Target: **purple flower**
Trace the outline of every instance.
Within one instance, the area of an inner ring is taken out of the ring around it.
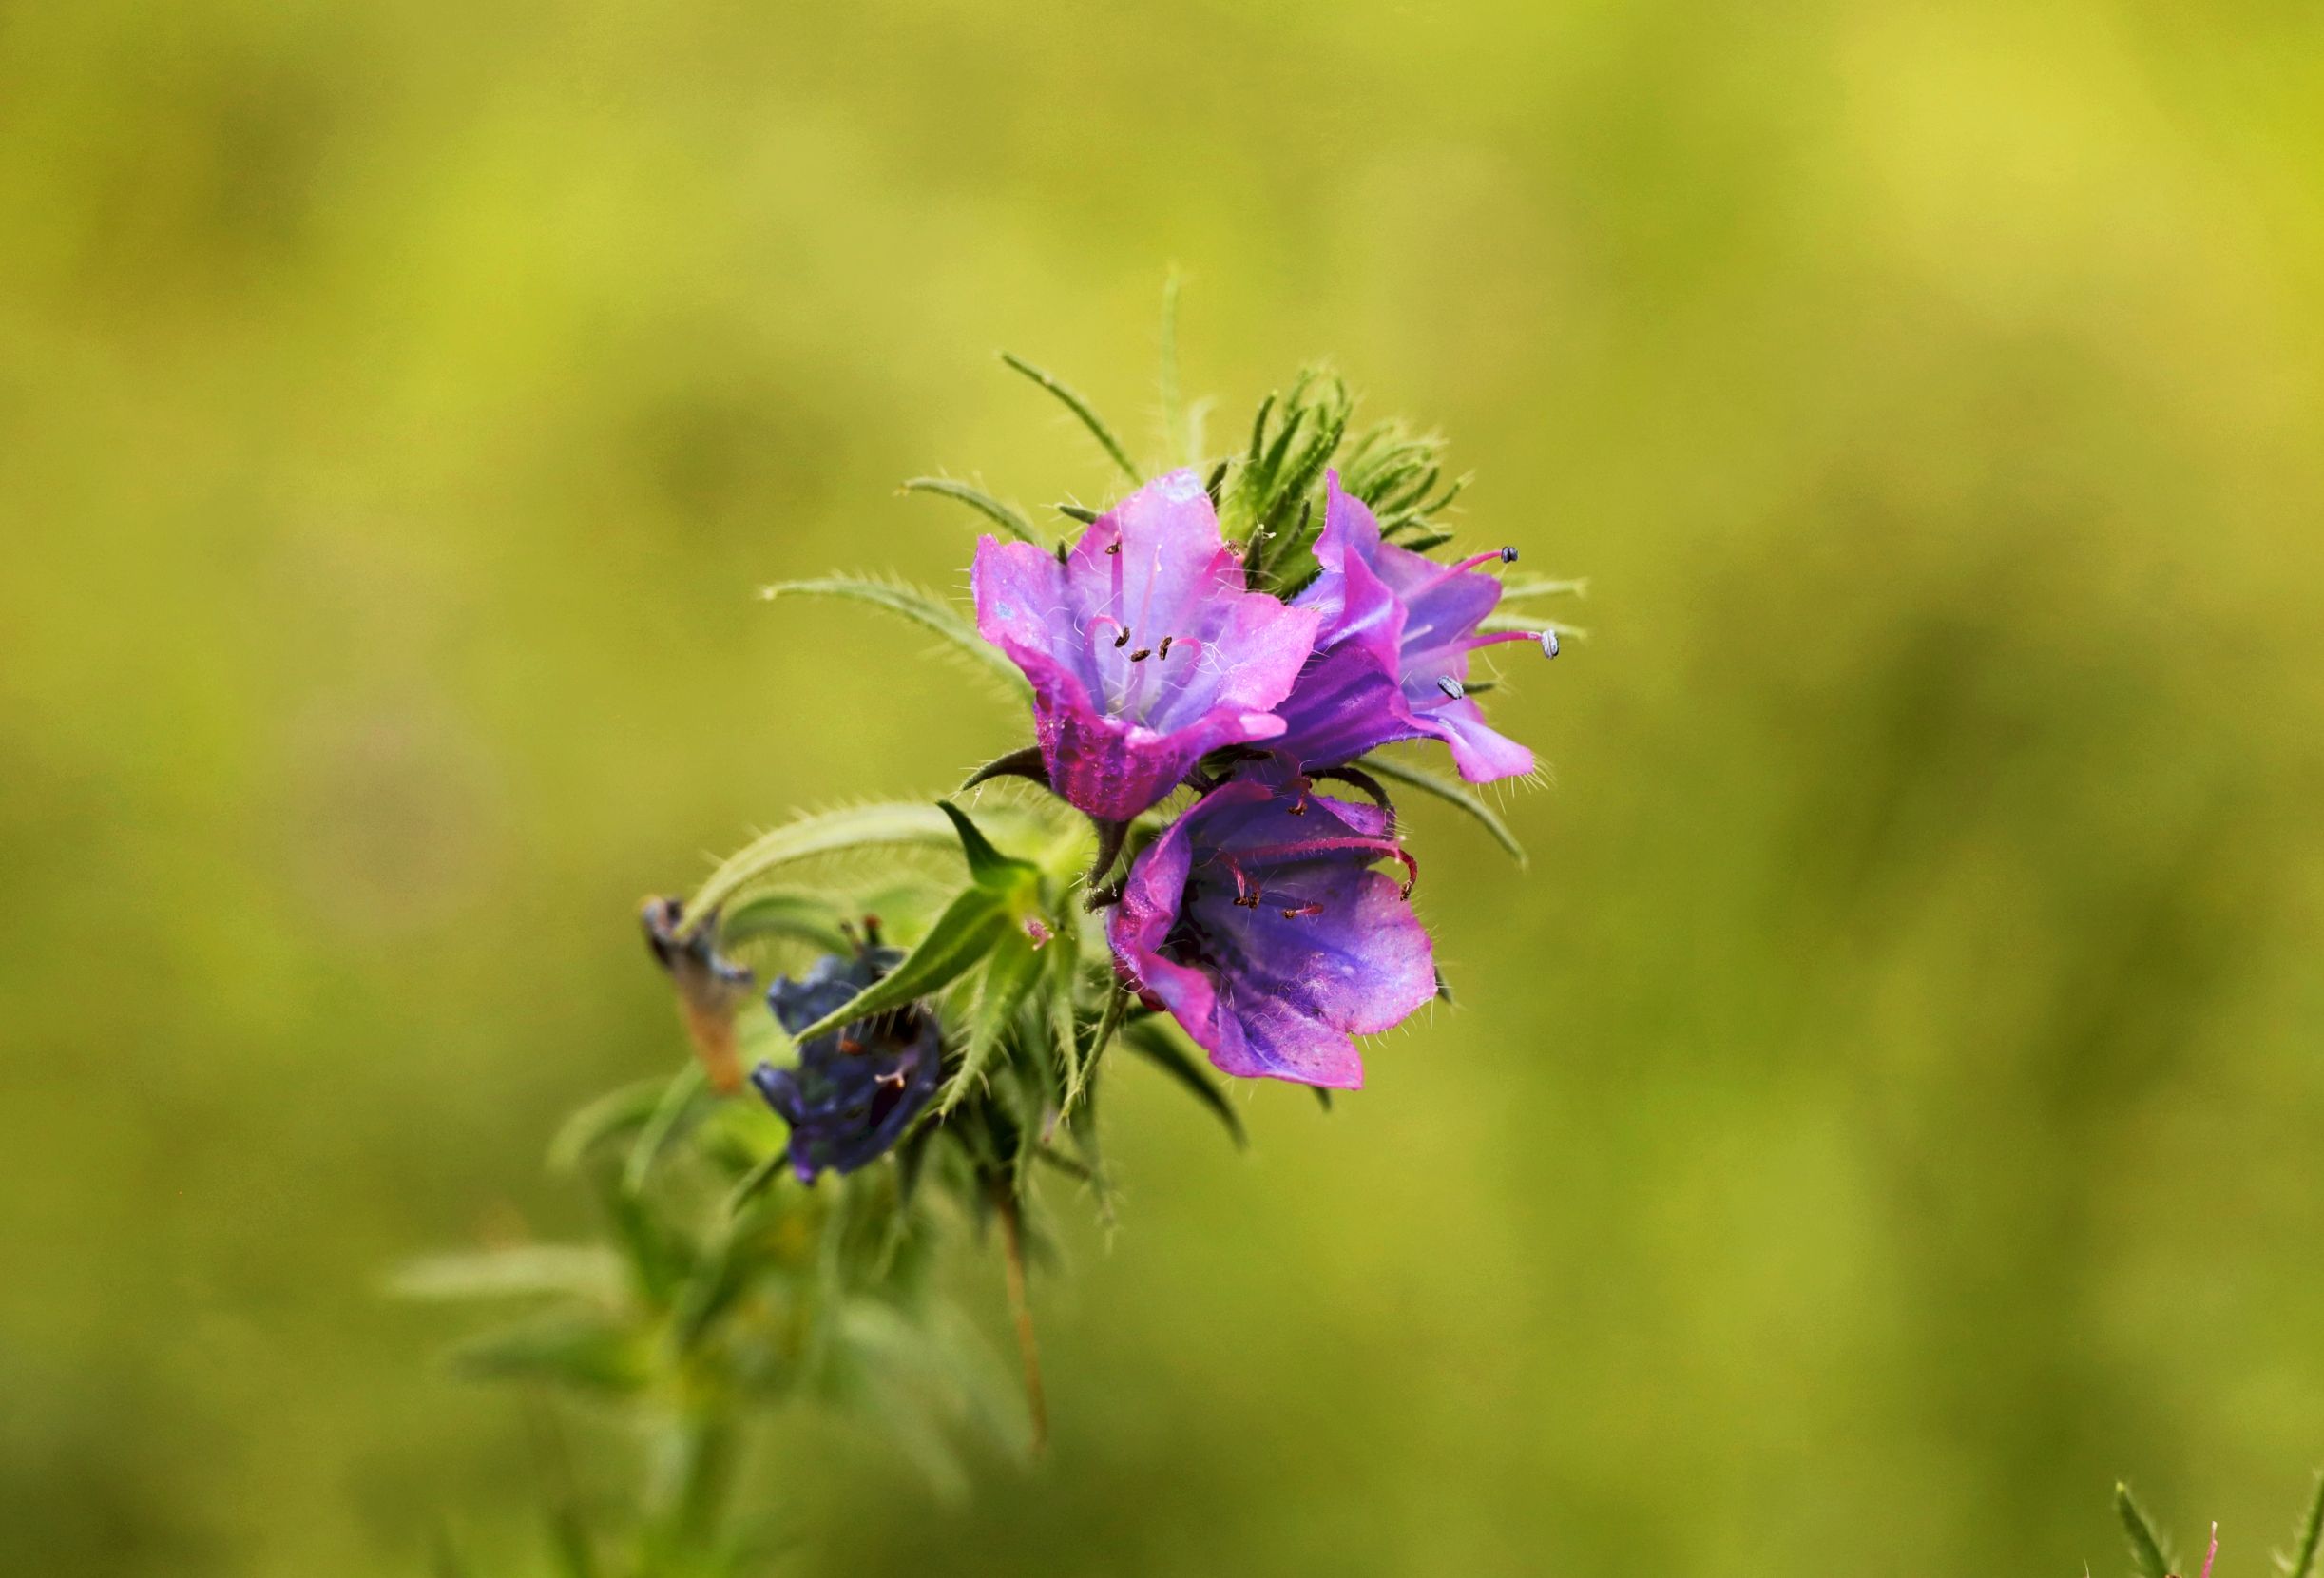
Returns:
[[[796,1069],[761,1064],[751,1073],[751,1082],[790,1128],[789,1158],[799,1180],[810,1183],[825,1168],[850,1173],[889,1150],[937,1089],[942,1050],[935,1020],[914,1006],[852,1023],[802,1044]],[[898,950],[870,947],[853,958],[826,954],[800,980],[779,977],[768,991],[769,1006],[787,1032],[795,1033],[847,1003],[901,961]]]
[[[1312,767],[1345,763],[1379,745],[1428,736],[1445,741],[1463,778],[1477,783],[1527,773],[1535,765],[1531,751],[1490,729],[1466,689],[1469,654],[1478,647],[1508,641],[1535,642],[1554,657],[1555,635],[1524,631],[1478,633],[1502,596],[1501,582],[1477,568],[1515,557],[1506,548],[1447,565],[1382,541],[1377,522],[1363,503],[1342,491],[1335,473],[1329,478],[1325,527],[1314,548],[1323,571],[1296,603],[1323,616],[1314,653],[1290,696],[1278,708],[1288,727],[1273,747]]]
[[[1272,739],[1285,727],[1274,711],[1296,681],[1322,614],[1247,590],[1241,563],[1224,542],[1200,478],[1188,469],[1147,484],[1091,525],[1063,560],[1028,544],[980,540],[972,575],[979,631],[1020,666],[1033,685],[1038,741],[1052,789],[1093,818],[1126,821],[1163,799],[1204,754],[1222,746]]]
[[[1430,938],[1409,906],[1409,886],[1372,867],[1384,858],[1413,864],[1394,837],[1387,810],[1317,796],[1277,758],[1205,794],[1137,857],[1108,928],[1118,972],[1150,1005],[1168,1009],[1221,1071],[1348,1089],[1362,1086],[1362,1064],[1351,1035],[1385,1032],[1431,999],[1437,991]]]

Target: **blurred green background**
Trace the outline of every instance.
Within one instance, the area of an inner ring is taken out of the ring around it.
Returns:
[[[793,805],[939,789],[1025,729],[877,615],[754,601],[759,582],[845,566],[964,587],[970,519],[893,484],[945,467],[1030,503],[1105,494],[1103,459],[992,352],[1023,351],[1146,434],[1161,281],[1185,270],[1187,374],[1230,431],[1305,358],[1330,355],[1382,414],[1439,424],[1478,471],[1468,529],[1595,587],[1563,663],[1515,664],[1494,712],[1556,765],[1554,786],[1507,799],[1535,862],[1521,875],[1461,820],[1418,808],[1425,906],[1463,1001],[1373,1049],[1371,1088],[1326,1119],[1297,1091],[1250,1090],[1247,1158],[1148,1074],[1122,1078],[1108,1118],[1126,1209],[1110,1240],[1060,1190],[1071,1272],[1038,1288],[1059,1436],[1045,1467],[983,1464],[972,1502],[948,1507],[871,1440],[810,1422],[783,1434],[761,1475],[820,1573],[2065,1573],[2120,1568],[2106,1492],[2125,1473],[2187,1533],[2219,1517],[2226,1574],[2260,1572],[2324,1439],[2324,22],[2293,5],[1120,4],[80,3],[0,8],[0,1568],[21,1574],[413,1574],[441,1518],[497,1550],[528,1536],[538,1491],[510,1399],[446,1381],[429,1360],[458,1322],[380,1298],[381,1269],[413,1252],[582,1221],[540,1157],[566,1108],[683,1055],[633,911]],[[998,1273],[975,1263],[961,1282],[999,1333]]]

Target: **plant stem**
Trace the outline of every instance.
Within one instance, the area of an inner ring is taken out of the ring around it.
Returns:
[[[1047,1418],[1036,1339],[1029,1304],[1020,1204],[1005,1181],[997,1183],[994,1191],[995,1206],[1003,1226],[1005,1265],[1008,1297],[1019,1343],[1035,1453],[1045,1451],[1047,1443]]]

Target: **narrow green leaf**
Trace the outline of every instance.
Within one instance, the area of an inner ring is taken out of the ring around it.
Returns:
[[[1059,1097],[1059,1110],[1062,1117],[1071,1117],[1085,1080],[1073,1005],[1080,970],[1081,929],[1078,919],[1068,912],[1055,922],[1054,934],[1046,946],[1051,977],[1047,990],[1047,1028],[1064,1082]]]
[[[932,592],[904,584],[861,577],[835,576],[775,584],[761,587],[760,598],[771,602],[786,597],[818,597],[858,602],[890,612],[937,635],[1018,698],[1029,700],[1030,690],[1022,673],[1005,654],[987,641],[946,600]]]
[[[643,1189],[662,1155],[710,1105],[705,1073],[700,1062],[688,1061],[668,1083],[653,1112],[641,1127],[626,1159],[623,1173],[623,1188],[633,1197]]]
[[[1589,585],[1588,578],[1510,577],[1503,579],[1503,604],[1554,596],[1570,596],[1580,599],[1586,598]]]
[[[1120,1030],[1123,1043],[1186,1088],[1224,1125],[1238,1148],[1247,1145],[1247,1135],[1239,1113],[1221,1087],[1164,1028],[1159,1019],[1146,1019],[1128,1024]]]
[[[884,803],[809,815],[759,837],[719,866],[685,908],[690,921],[716,911],[740,890],[784,865],[808,858],[870,847],[899,846],[955,848],[958,840],[950,820],[932,805]]]
[[[970,1032],[960,1067],[955,1070],[936,1108],[939,1116],[953,1110],[979,1080],[1014,1022],[1020,1006],[1042,976],[1045,960],[1022,933],[1012,938],[1004,933],[996,941],[981,977],[975,999],[965,1015]]]
[[[1044,370],[1012,353],[1002,352],[1002,358],[1007,365],[1029,378],[1066,406],[1134,484],[1143,481],[1138,469],[1110,429],[1083,396]]]
[[[1178,341],[1178,324],[1181,279],[1174,267],[1165,279],[1160,330],[1158,387],[1164,454],[1174,457],[1171,464],[1194,464],[1194,456],[1183,406]]]
[[[564,1312],[471,1338],[453,1349],[448,1358],[456,1374],[474,1379],[548,1381],[589,1391],[630,1392],[644,1386],[651,1370],[645,1343],[624,1323],[605,1313]]]
[[[1506,852],[1522,866],[1527,862],[1524,850],[1498,813],[1459,781],[1383,756],[1373,755],[1361,760],[1361,768],[1380,778],[1407,785],[1452,804],[1475,818]]]
[[[648,1120],[668,1083],[661,1078],[635,1082],[593,1100],[570,1116],[552,1138],[548,1152],[548,1166],[557,1173],[570,1173],[594,1147],[618,1138]]]
[[[405,1262],[389,1279],[388,1290],[394,1297],[425,1301],[562,1296],[609,1302],[618,1299],[624,1282],[620,1259],[600,1245],[528,1244],[486,1251],[435,1255]]]
[[[842,953],[853,946],[840,926],[841,909],[823,894],[804,889],[779,888],[758,891],[728,909],[720,918],[719,940],[725,947],[768,936],[806,941],[828,952]]]
[[[2315,1489],[2304,1524],[2296,1536],[2295,1553],[2285,1565],[2286,1578],[2311,1578],[2315,1570],[2320,1549],[2324,1549],[2324,1472],[2318,1472]]]
[[[1010,923],[1008,899],[985,887],[972,886],[958,895],[921,942],[896,968],[846,1004],[797,1033],[795,1039],[803,1043],[862,1018],[903,1006],[952,983],[984,958]]]
[[[2139,1505],[2125,1483],[2118,1483],[2115,1494],[2116,1511],[2124,1529],[2138,1578],[2172,1578],[2176,1566],[2166,1539],[2158,1531]]]
[[[970,876],[981,886],[1010,895],[1021,892],[1026,883],[1039,875],[1037,866],[1003,855],[965,813],[950,801],[938,801],[938,809],[953,826],[961,843]]]
[[[1018,510],[973,487],[951,479],[936,477],[914,477],[901,484],[903,491],[928,493],[955,500],[981,513],[1016,540],[1037,543],[1041,540],[1028,520]]]

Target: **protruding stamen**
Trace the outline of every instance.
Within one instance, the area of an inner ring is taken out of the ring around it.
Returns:
[[[1156,651],[1158,659],[1166,660],[1173,643],[1176,638],[1172,635],[1166,634],[1162,640]]]
[[[1313,902],[1295,908],[1286,908],[1280,911],[1281,916],[1286,919],[1296,919],[1316,916],[1324,914],[1325,906],[1319,902]]]
[[[1456,679],[1449,675],[1439,677],[1436,682],[1436,688],[1449,700],[1456,701],[1464,699],[1467,693],[1464,685]]]
[[[1232,856],[1221,851],[1214,854],[1213,858],[1227,868],[1235,883],[1237,894],[1234,903],[1239,907],[1256,908],[1261,901],[1261,895],[1258,886],[1250,881],[1239,861]]]
[[[1514,562],[1516,551],[1513,548],[1502,548],[1471,555],[1447,567],[1437,576],[1431,577],[1428,585],[1432,585],[1455,575],[1474,570],[1488,564]]]
[[[1114,647],[1118,649],[1127,645],[1131,638],[1131,632],[1128,626],[1123,625],[1112,644]]]
[[[1489,645],[1511,642],[1526,642],[1537,644],[1546,658],[1556,658],[1561,650],[1557,631],[1546,628],[1540,631],[1521,630],[1497,631],[1471,637],[1463,643],[1464,649],[1472,650]]]
[[[1417,861],[1397,840],[1388,837],[1348,834],[1292,842],[1243,848],[1239,857],[1252,863],[1297,861],[1332,852],[1368,852],[1376,858],[1392,858],[1404,866],[1408,875],[1402,890],[1408,898],[1417,881]],[[1236,858],[1220,852],[1213,857],[1228,865],[1235,873],[1239,890],[1247,885]]]
[[[1142,647],[1132,651],[1128,654],[1127,661],[1134,663],[1142,662],[1152,655],[1152,648]]]

